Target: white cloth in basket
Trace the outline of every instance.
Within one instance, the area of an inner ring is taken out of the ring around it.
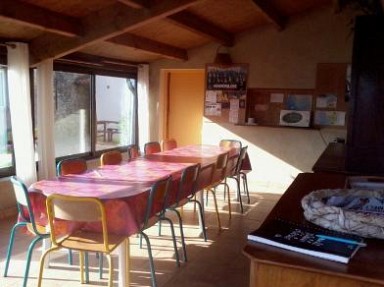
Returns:
[[[304,215],[307,220],[315,224],[329,229],[358,235],[366,237],[380,238],[384,238],[384,190],[348,189],[324,189],[314,191],[303,197],[301,203],[304,210]]]

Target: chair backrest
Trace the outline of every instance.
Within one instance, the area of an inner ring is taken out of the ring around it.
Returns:
[[[129,145],[127,150],[128,152],[128,158],[129,160],[139,157],[140,155],[138,147],[135,145]]]
[[[173,139],[167,139],[162,142],[163,150],[163,151],[170,150],[171,150],[177,147],[177,142],[176,140],[172,138]]]
[[[212,179],[215,171],[215,167],[216,165],[217,164],[213,163],[211,164],[210,164],[200,168],[198,179],[197,178],[196,191],[198,191],[204,189],[204,188],[212,183]]]
[[[219,142],[219,146],[221,147],[230,148],[235,148],[240,150],[242,146],[242,144],[240,140],[230,139],[223,139]]]
[[[176,196],[176,206],[182,200],[192,196],[196,193],[197,184],[197,180],[199,176],[200,166],[200,164],[195,164],[184,169],[181,175],[180,179]]]
[[[67,159],[60,161],[57,165],[57,175],[61,176],[71,174],[79,174],[83,173],[87,171],[87,165],[86,160],[78,158],[74,159]]]
[[[225,172],[225,176],[227,177],[235,175],[238,161],[240,156],[240,153],[237,153],[233,155],[229,157],[228,156],[227,164]]]
[[[171,188],[172,177],[170,176],[163,179],[157,181],[152,185],[148,195],[147,204],[144,216],[143,225],[142,223],[141,230],[142,230],[151,226],[155,224],[158,220],[157,216],[163,212],[167,206],[167,200],[169,192],[170,186]]]
[[[26,222],[30,223],[35,234],[39,235],[43,235],[37,229],[33,211],[31,203],[28,194],[28,190],[24,183],[23,184],[22,180],[15,176],[12,176],[10,179],[13,186],[13,188],[16,200],[19,217],[25,222]]]
[[[245,146],[241,148],[239,157],[238,158],[237,164],[236,165],[235,174],[241,173],[240,172],[242,168],[243,163],[247,153],[247,150],[248,146]]]
[[[161,152],[161,146],[159,142],[153,141],[155,142],[149,142],[144,145],[144,154],[147,155],[154,153]]]
[[[93,222],[91,223],[100,222],[103,236],[104,251],[109,252],[108,241],[108,233],[105,209],[102,202],[99,199],[90,197],[80,197],[57,194],[48,195],[46,202],[49,225],[51,232],[51,240],[54,245],[58,245],[61,238],[57,238],[59,232],[57,231],[54,223],[56,218],[57,219],[74,222]],[[58,236],[62,237],[62,233]]]
[[[215,183],[222,180],[226,177],[226,170],[229,157],[229,152],[227,152],[218,156],[218,157],[216,161],[214,173],[212,181],[215,182]]]
[[[104,152],[101,156],[100,159],[100,163],[102,166],[105,165],[117,165],[121,163],[122,161],[122,155],[120,151],[115,150],[113,151]]]

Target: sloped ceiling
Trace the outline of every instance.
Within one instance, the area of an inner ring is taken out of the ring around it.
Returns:
[[[29,43],[31,65],[35,65],[45,59],[51,58],[72,61],[92,61],[111,62],[116,61],[130,65],[150,62],[164,58],[187,61],[189,49],[213,42],[229,47],[235,45],[235,35],[253,27],[264,25],[272,25],[277,29],[283,31],[287,26],[291,17],[322,6],[331,4],[332,0],[86,0],[0,0],[0,42],[20,41]]]

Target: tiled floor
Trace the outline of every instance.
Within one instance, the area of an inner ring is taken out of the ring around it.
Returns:
[[[197,215],[193,211],[193,203],[184,208],[184,229],[187,246],[188,261],[177,268],[167,226],[163,226],[163,236],[157,237],[158,228],[154,227],[147,232],[150,236],[155,259],[156,275],[159,287],[209,287],[213,286],[228,287],[246,287],[249,283],[249,263],[247,259],[242,253],[242,249],[246,242],[246,234],[259,226],[262,221],[280,197],[279,191],[261,192],[257,186],[251,186],[251,204],[245,204],[244,215],[239,212],[240,208],[232,192],[232,219],[229,220],[227,206],[220,191],[218,193],[220,212],[223,227],[221,231],[217,227],[216,218],[211,197],[206,208],[206,220],[208,239],[206,243],[201,237]],[[0,220],[0,274],[0,287],[18,287],[22,285],[22,279],[25,265],[23,261],[25,257],[30,238],[22,233],[18,235],[15,244],[15,248],[7,278],[3,278],[4,262],[10,229],[15,220]],[[80,274],[76,265],[71,266],[67,264],[66,252],[56,252],[51,258],[50,268],[44,270],[43,286],[64,286],[68,287],[80,286]],[[131,286],[150,286],[150,275],[146,248],[138,248],[138,239],[135,235],[130,238],[131,244]],[[104,279],[99,279],[95,254],[90,254],[91,264],[90,283],[84,286],[107,286],[107,267],[104,268]],[[36,286],[41,246],[38,246],[32,261],[28,286]],[[117,286],[117,257],[116,260],[114,276],[115,286]],[[178,254],[182,254],[180,241]],[[179,226],[175,225],[177,236]],[[245,202],[246,197],[242,197]]]

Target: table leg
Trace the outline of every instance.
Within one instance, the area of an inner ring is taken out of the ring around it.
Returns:
[[[119,270],[118,277],[119,275],[118,282],[118,286],[121,287],[129,287],[130,283],[130,245],[129,238],[127,238],[126,241],[121,244],[120,245],[117,249],[118,255],[118,266]]]

